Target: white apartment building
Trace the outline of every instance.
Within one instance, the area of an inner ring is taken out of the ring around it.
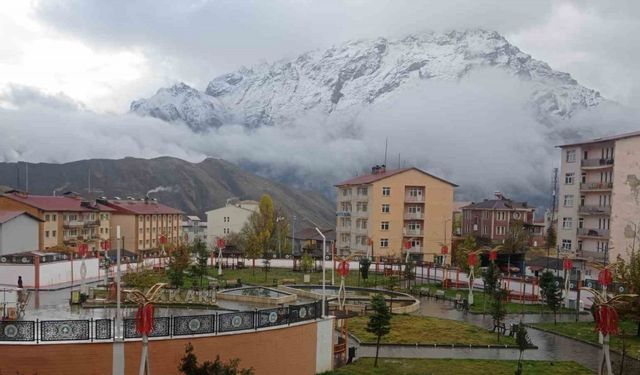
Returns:
[[[561,169],[559,180],[558,209],[558,246],[561,253],[598,262],[609,263],[615,261],[618,255],[627,258],[633,244],[639,245],[637,235],[640,225],[640,131],[559,146],[562,152]]]
[[[224,207],[211,210],[206,212],[207,218],[207,243],[211,246],[215,246],[218,238],[223,238],[232,233],[239,233],[252,214],[259,211],[259,203],[252,200],[245,200],[243,201],[228,201]]]

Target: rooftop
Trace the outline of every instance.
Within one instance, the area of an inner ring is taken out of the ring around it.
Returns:
[[[361,176],[359,176],[343,181],[335,185],[336,187],[342,186],[355,185],[368,184],[396,175],[412,170],[414,170],[448,184],[454,186],[452,187],[457,187],[458,185],[446,180],[436,176],[428,173],[418,168],[414,167],[408,168],[403,168],[391,170],[387,170],[383,168],[377,172]]]
[[[0,224],[3,224],[23,214],[27,215],[32,218],[39,221],[43,221],[42,220],[35,216],[25,211],[18,211],[0,210]]]
[[[472,202],[468,205],[461,208],[464,209],[472,209],[507,210],[522,209],[526,210],[530,209],[532,210],[536,208],[530,205],[526,202],[520,202],[514,201],[510,199],[504,198],[497,198],[495,199],[485,199],[484,201],[476,203]]]
[[[11,192],[0,195],[2,196],[25,204],[39,209],[43,211],[64,211],[85,212],[108,211],[114,211],[110,208],[94,201],[89,201],[77,196],[46,196],[36,195],[20,192]]]
[[[557,146],[561,148],[573,146],[577,146],[595,143],[610,141],[614,141],[623,139],[628,138],[640,136],[640,131],[633,132],[620,134],[602,137],[583,141],[579,142],[566,144]]]
[[[160,203],[154,200],[148,199],[140,200],[125,199],[121,200],[100,200],[116,211],[116,213],[127,214],[145,215],[152,214],[183,214],[183,212],[179,210]]]
[[[322,241],[323,239],[315,229],[316,228],[309,227],[298,231],[294,234],[294,238],[298,240],[309,240]],[[335,241],[336,239],[336,232],[332,229],[320,229],[325,236],[328,242]]]

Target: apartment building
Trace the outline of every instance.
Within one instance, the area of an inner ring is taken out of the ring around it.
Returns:
[[[102,241],[109,240],[111,216],[113,209],[94,201],[87,200],[74,193],[67,193],[61,196],[40,196],[17,191],[11,191],[0,195],[0,209],[5,210],[24,211],[42,220],[39,225],[38,236],[38,249],[32,250],[45,250],[57,246],[65,246],[76,249],[80,244],[87,244],[90,251],[100,250]]]
[[[626,258],[636,240],[638,221],[640,217],[640,132],[630,133],[605,137],[559,146],[561,150],[561,163],[558,200],[558,245],[560,253],[603,263],[614,262],[618,255]]]
[[[255,212],[259,212],[259,202],[251,200],[228,200],[224,207],[217,208],[206,212],[207,218],[207,239],[210,246],[215,246],[215,241],[219,238],[223,238],[232,233],[239,233],[247,222],[250,216]]]
[[[168,244],[178,244],[182,241],[181,234],[181,219],[184,212],[160,203],[153,199],[146,198],[142,199],[129,198],[127,199],[99,199],[98,202],[112,209],[111,229],[115,238],[116,227],[120,226],[124,249],[135,252],[161,249],[160,237],[165,235]]]
[[[495,199],[486,199],[481,202],[473,202],[466,206],[462,207],[462,236],[470,235],[487,238],[496,243],[502,242],[508,233],[510,226],[516,223],[523,223],[532,233],[540,231],[538,227],[534,222],[535,207],[530,206],[527,202],[520,202],[512,200],[506,197],[500,192],[495,192]]]
[[[388,170],[383,166],[375,166],[370,174],[356,177],[336,184],[337,196],[336,248],[340,255],[349,255],[401,258],[408,256],[416,260],[442,262],[441,250],[444,245],[451,249],[451,232],[454,189],[457,185],[414,167],[392,170]]]
[[[195,241],[199,240],[206,243],[207,241],[207,223],[202,221],[198,216],[192,215],[188,215],[182,222],[182,237],[192,244]]]

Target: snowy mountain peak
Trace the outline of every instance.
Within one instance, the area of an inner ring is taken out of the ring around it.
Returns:
[[[218,127],[228,120],[226,111],[223,104],[218,100],[195,89],[184,83],[181,82],[167,88],[161,88],[151,98],[137,100],[131,103],[130,110],[140,115],[156,117],[169,122],[179,121],[183,121],[193,130],[198,132],[205,131],[212,127]]]
[[[377,38],[352,41],[324,50],[309,51],[291,60],[284,60],[269,64],[261,64],[217,77],[209,83],[204,94],[183,84],[160,90],[153,98],[132,102],[132,111],[161,118],[169,121],[182,120],[192,127],[201,130],[209,126],[197,119],[214,117],[220,119],[221,102],[232,117],[250,127],[288,123],[312,112],[330,118],[353,118],[371,103],[382,101],[428,80],[457,81],[479,68],[493,68],[502,70],[532,86],[530,106],[536,119],[547,125],[571,117],[574,112],[596,106],[603,101],[599,93],[579,85],[569,74],[555,71],[546,63],[534,59],[511,44],[498,32],[474,29],[443,33],[427,32],[396,39]],[[207,115],[213,105],[215,116]],[[174,105],[176,101],[184,103],[183,107]]]

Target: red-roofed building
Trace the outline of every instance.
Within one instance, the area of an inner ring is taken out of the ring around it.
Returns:
[[[161,247],[160,236],[165,235],[169,244],[178,244],[182,239],[181,223],[182,211],[162,204],[152,199],[131,199],[122,199],[98,200],[98,202],[114,210],[111,223],[113,232],[118,224],[121,229],[121,235],[124,239],[124,248],[131,251],[155,250]]]
[[[39,225],[38,248],[30,250],[42,250],[57,246],[67,246],[71,248],[77,248],[79,244],[86,243],[91,251],[100,250],[100,242],[110,239],[110,216],[113,209],[95,202],[87,200],[74,193],[70,193],[59,196],[43,196],[14,191],[0,195],[0,210],[23,211],[41,220]]]
[[[445,258],[442,253],[443,247],[451,248],[451,227],[453,203],[453,190],[457,185],[416,168],[407,168],[388,170],[383,166],[375,166],[371,174],[355,177],[336,184],[338,191],[336,235],[336,247],[340,255],[357,255],[362,256],[406,258],[408,256],[417,260],[444,262]]]

